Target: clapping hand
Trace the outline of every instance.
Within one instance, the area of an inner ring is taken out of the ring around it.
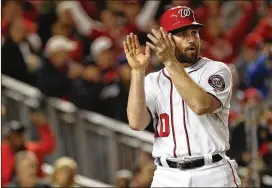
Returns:
[[[151,51],[149,47],[147,45],[145,48],[145,54],[142,53],[138,39],[137,35],[135,35],[132,33],[129,34],[131,35],[127,35],[127,40],[123,42],[124,50],[129,64],[133,71],[134,70],[144,70],[147,66],[150,61],[151,55]]]
[[[176,57],[175,56],[175,43],[174,41],[171,33],[167,33],[164,29],[161,26],[159,30],[152,29],[152,34],[148,34],[147,37],[151,40],[153,44],[149,43],[151,42],[146,42],[146,45],[150,47],[156,54],[159,60],[164,64],[170,61],[177,61]]]

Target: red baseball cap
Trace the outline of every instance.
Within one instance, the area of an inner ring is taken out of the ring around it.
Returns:
[[[203,27],[203,25],[197,22],[196,22],[193,10],[191,8],[184,6],[177,6],[167,10],[162,16],[160,20],[160,25],[168,32],[174,32],[182,28],[193,26],[198,27]]]

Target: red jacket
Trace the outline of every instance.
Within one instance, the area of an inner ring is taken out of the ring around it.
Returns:
[[[50,153],[55,150],[56,144],[55,139],[53,135],[53,133],[50,129],[48,124],[44,125],[42,125],[37,127],[40,137],[40,141],[32,142],[30,141],[25,144],[26,149],[35,153],[37,157],[39,166],[39,176],[42,176],[41,166],[44,160],[45,155],[49,154]],[[2,156],[1,165],[1,173],[2,171],[1,180],[1,184],[2,186],[8,183],[11,179],[13,175],[14,171],[14,154],[9,145],[6,141],[3,141],[1,145],[1,158]]]

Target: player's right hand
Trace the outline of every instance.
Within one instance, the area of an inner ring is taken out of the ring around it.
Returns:
[[[147,45],[145,48],[145,54],[142,53],[138,39],[137,35],[135,35],[132,33],[129,34],[131,35],[127,35],[127,40],[123,42],[124,50],[129,64],[133,71],[134,70],[144,70],[147,66],[150,61],[151,57],[151,51],[149,47]]]

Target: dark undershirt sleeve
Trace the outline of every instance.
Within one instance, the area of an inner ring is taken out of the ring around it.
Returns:
[[[154,123],[154,117],[153,119],[152,114],[149,108],[147,107],[148,112],[151,118],[151,120],[146,129],[148,131],[153,133],[154,131],[154,125],[153,127]]]

